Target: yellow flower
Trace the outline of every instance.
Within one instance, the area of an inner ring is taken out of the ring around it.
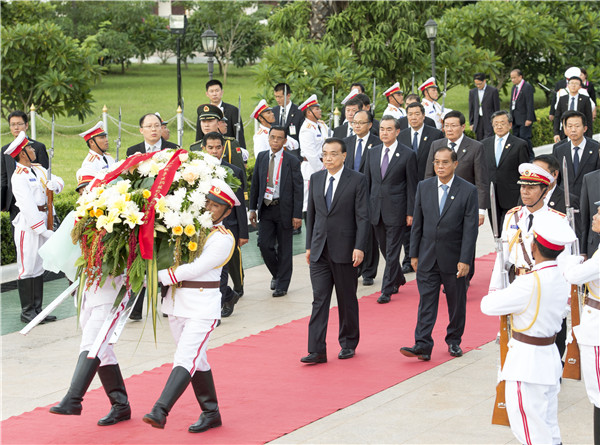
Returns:
[[[90,217],[94,217],[95,216],[95,212],[94,209],[90,209],[89,211],[89,215]]]
[[[195,228],[194,226],[190,224],[185,227],[184,233],[189,237],[193,236],[196,232]]]
[[[183,228],[179,225],[172,228],[172,231],[174,235],[179,236],[183,233]]]
[[[94,215],[92,216],[99,217],[103,215],[103,210],[101,209],[96,209],[95,211],[91,210],[94,212]]]
[[[157,200],[155,205],[155,209],[158,213],[162,215],[163,214],[167,211],[166,202],[163,196],[161,198]]]
[[[145,189],[143,191],[143,196],[146,200],[147,199],[151,196],[151,192],[149,190]]]
[[[131,199],[131,195],[130,193],[126,193],[125,195],[125,199],[126,201],[130,201]]]
[[[196,251],[198,247],[198,244],[195,242],[189,242],[188,245],[188,249],[193,252],[194,251]]]

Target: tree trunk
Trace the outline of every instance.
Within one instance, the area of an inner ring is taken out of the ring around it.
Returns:
[[[328,16],[331,15],[332,11],[331,2],[327,0],[315,0],[310,2],[311,12],[311,16],[309,21],[310,29],[310,35],[311,39],[320,40],[322,39],[326,32],[326,25]]]

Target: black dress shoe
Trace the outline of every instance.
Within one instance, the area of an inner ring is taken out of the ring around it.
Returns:
[[[270,288],[271,290],[275,290],[276,289],[277,281],[276,279],[272,279],[270,284]]]
[[[415,271],[414,270],[410,264],[405,264],[407,265],[402,266],[402,273],[405,274],[411,273]]]
[[[343,348],[338,355],[338,359],[348,359],[354,357],[355,354],[355,350],[353,349],[347,348]]]
[[[313,353],[309,353],[309,355],[302,357],[300,361],[303,363],[312,364],[322,363],[326,363],[327,362],[327,358],[326,354]]]
[[[452,344],[448,346],[448,351],[452,357],[461,357],[463,354],[463,352],[460,346],[458,345]]]
[[[274,297],[281,297],[286,295],[288,291],[280,289],[275,289],[272,295]]]
[[[403,347],[399,350],[404,356],[411,357],[416,357],[420,360],[424,361],[428,361],[432,358],[431,357],[430,353],[426,353],[423,349],[416,346],[412,346],[414,347]]]
[[[239,290],[234,289],[234,291],[238,294],[239,298],[243,297],[244,293],[244,289],[242,288],[243,289]]]
[[[398,293],[400,287],[406,284],[406,280],[404,276],[401,281],[398,284],[394,286],[392,290],[392,294],[394,294]]]
[[[233,296],[230,300],[230,301],[223,303],[222,307],[221,316],[223,317],[227,317],[231,316],[234,310],[234,305],[238,302],[240,297],[238,293],[232,290]]]
[[[365,286],[370,286],[374,284],[374,279],[372,278],[363,278],[362,283]]]
[[[137,313],[134,313],[132,312],[129,317],[129,319],[134,321],[138,321],[142,320],[142,315]]]
[[[381,296],[377,299],[377,303],[382,304],[389,303],[391,300],[391,296],[388,294],[381,294]]]

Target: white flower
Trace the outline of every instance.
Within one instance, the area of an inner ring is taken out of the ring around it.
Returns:
[[[105,228],[108,233],[112,233],[113,229],[113,224],[122,222],[118,216],[118,212],[112,211],[105,215],[101,215],[98,219],[96,224],[96,228],[100,230]]]
[[[187,152],[186,152],[179,154],[179,158],[182,163],[184,163],[188,161],[189,156]]]
[[[132,207],[128,208],[126,212],[120,216],[124,216],[124,222],[129,225],[130,229],[133,229],[137,225],[141,225],[143,222],[144,213],[137,211],[137,207],[134,203],[133,209]]]
[[[212,228],[213,225],[212,214],[211,212],[205,211],[203,214],[198,217],[198,221],[203,228],[207,228],[208,229]]]
[[[184,200],[187,192],[186,188],[179,188],[173,192],[173,194],[168,195],[165,197],[167,205],[170,209],[177,211],[181,209]]]
[[[180,213],[180,221],[182,226],[193,225],[194,223],[194,215],[192,215],[192,213],[188,211],[185,211]]]
[[[138,165],[137,169],[141,176],[149,176],[150,172],[150,168],[152,163],[151,159],[142,162]]]
[[[119,194],[123,195],[129,191],[129,188],[131,184],[131,180],[121,180],[123,181],[119,181],[115,184],[116,186],[116,190]]]
[[[165,224],[168,228],[176,227],[175,226],[181,225],[180,221],[181,221],[180,215],[178,212],[174,212],[174,211],[169,210],[164,213],[163,219]]]
[[[208,180],[203,180],[199,182],[196,188],[196,190],[204,195],[208,194],[211,188],[211,184],[210,179]]]
[[[192,205],[193,206],[199,209],[204,207],[206,202],[206,194],[197,188],[191,192],[188,198]]]

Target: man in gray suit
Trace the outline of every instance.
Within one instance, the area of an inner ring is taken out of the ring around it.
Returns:
[[[473,261],[478,230],[477,191],[475,187],[455,174],[459,164],[456,152],[448,147],[438,147],[434,153],[435,176],[420,182],[417,189],[410,245],[411,264],[417,275],[417,283],[420,297],[414,347],[402,347],[400,352],[407,357],[416,357],[421,360],[430,360],[433,344],[432,332],[437,318],[440,288],[443,283],[448,306],[449,322],[445,339],[450,355],[458,358],[463,354],[460,345],[465,324],[466,310],[466,277]]]
[[[306,226],[306,259],[310,266],[310,276],[313,289],[312,313],[309,324],[308,355],[301,358],[301,362],[312,364],[327,362],[326,345],[326,336],[331,296],[334,285],[338,302],[339,326],[339,342],[342,349],[338,355],[338,359],[348,359],[353,357],[359,341],[359,328],[357,291],[358,272],[357,268],[363,260],[369,230],[367,189],[365,175],[343,166],[346,155],[346,145],[341,139],[331,138],[326,140],[323,146],[322,157],[325,169],[313,174],[310,179]]]
[[[589,259],[598,249],[600,242],[600,235],[596,232],[592,231],[592,218],[597,212],[598,206],[594,204],[600,200],[600,170],[595,171],[587,174],[583,177],[580,202],[581,232],[581,239],[580,241],[581,253],[586,255]]]

